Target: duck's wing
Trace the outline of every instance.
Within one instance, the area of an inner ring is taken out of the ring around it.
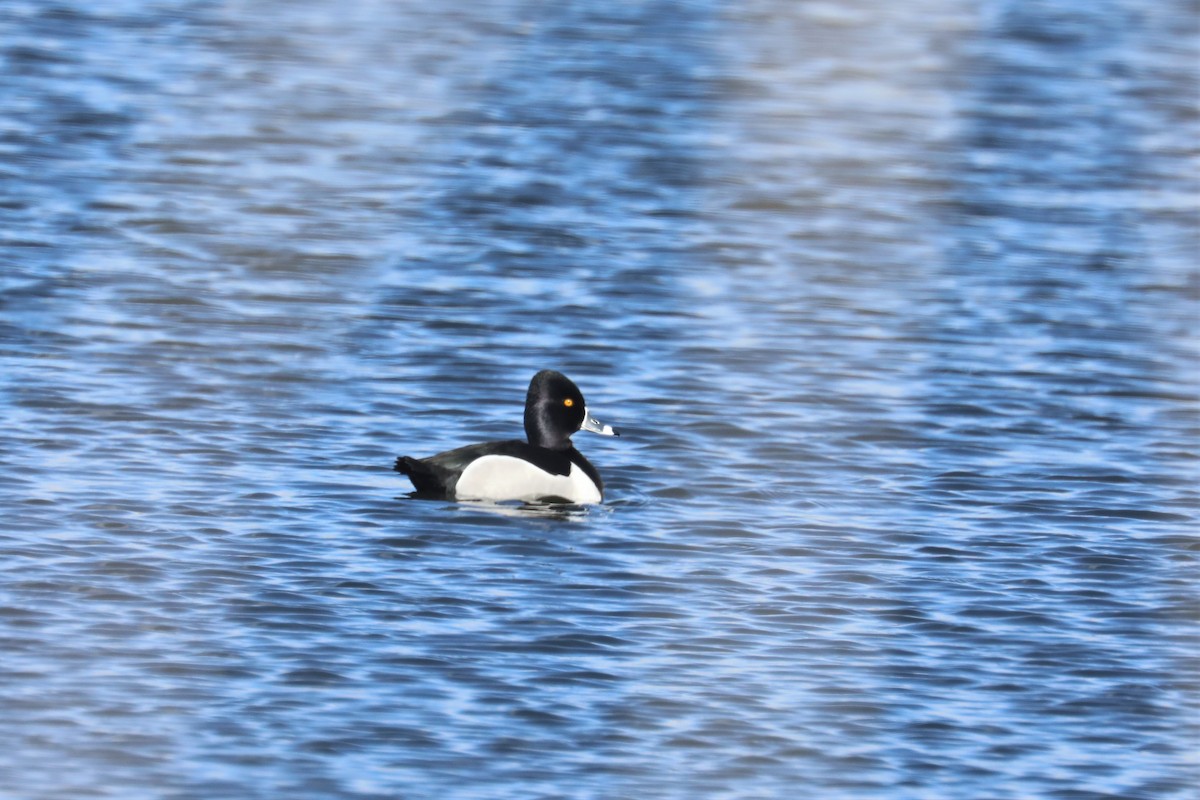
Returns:
[[[398,457],[394,465],[395,471],[408,476],[419,493],[435,497],[453,498],[458,479],[469,464],[486,455],[502,455],[528,459],[542,449],[533,447],[526,442],[518,440],[506,440],[469,445],[420,459],[409,456]]]

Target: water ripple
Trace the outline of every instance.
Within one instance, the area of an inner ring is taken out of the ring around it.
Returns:
[[[124,0],[104,7],[18,2],[0,10],[0,175],[0,289],[5,523],[0,539],[0,636],[7,787],[24,798],[105,797],[387,798],[410,792],[458,797],[782,798],[802,784],[821,797],[1188,797],[1195,783],[1197,491],[1193,176],[1195,45],[1185,4],[921,1],[917,7],[783,2],[538,5],[510,0],[420,8],[380,1],[240,4]],[[395,455],[518,435],[525,382],[540,367],[566,370],[623,438],[578,441],[605,477],[608,499],[600,508],[418,501],[389,466]]]

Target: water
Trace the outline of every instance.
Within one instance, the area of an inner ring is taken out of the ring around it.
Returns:
[[[866,2],[383,2],[16,2],[0,9],[0,339],[3,343],[3,531],[0,535],[0,795],[6,798],[982,798],[1189,798],[1200,779],[1197,673],[1196,24],[1195,3],[922,0],[889,8]],[[622,438],[577,437],[609,485],[604,507],[539,512],[411,500],[391,460],[518,433],[525,383],[541,367],[565,370]]]

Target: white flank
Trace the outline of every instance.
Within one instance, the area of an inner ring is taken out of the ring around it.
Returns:
[[[601,495],[594,483],[577,465],[572,464],[569,475],[564,476],[548,474],[525,460],[507,456],[487,455],[472,461],[461,474],[455,489],[456,498],[499,501],[512,500],[535,501],[553,496],[576,504],[595,504],[601,502]]]

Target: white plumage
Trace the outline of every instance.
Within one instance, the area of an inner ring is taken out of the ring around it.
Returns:
[[[487,455],[474,460],[462,472],[455,489],[456,498],[499,501],[512,500],[535,501],[547,498],[559,498],[575,504],[593,504],[601,502],[601,495],[596,486],[581,468],[572,463],[568,476],[553,475],[522,459],[507,456]]]

